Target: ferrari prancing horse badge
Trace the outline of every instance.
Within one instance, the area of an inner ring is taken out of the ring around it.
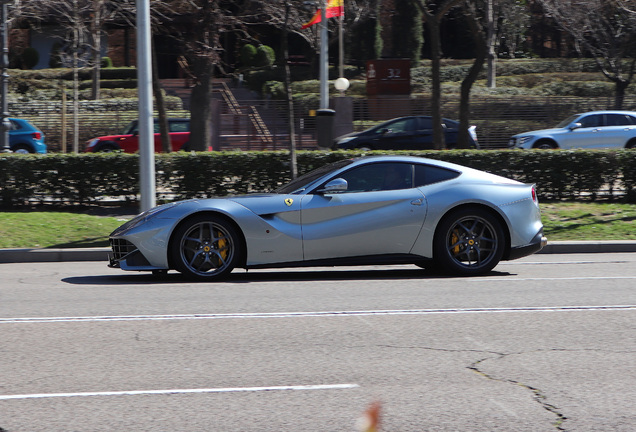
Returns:
[[[287,198],[286,200],[285,198],[285,203],[287,206],[291,206],[293,203],[293,199],[289,198]]]

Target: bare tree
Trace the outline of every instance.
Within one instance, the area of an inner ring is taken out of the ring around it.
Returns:
[[[537,0],[543,7],[546,14],[554,19],[556,23],[574,39],[578,51],[583,55],[588,55],[592,56],[606,78],[615,84],[615,108],[622,109],[626,89],[632,81],[636,68],[636,14],[632,13],[636,2],[625,0]]]
[[[442,149],[446,148],[441,110],[441,84],[440,80],[441,58],[441,41],[440,28],[441,22],[446,15],[451,9],[459,4],[462,0],[443,0],[439,2],[435,0],[415,0],[418,7],[422,10],[425,21],[428,27],[429,43],[431,47],[432,73],[432,99],[431,103],[433,127],[433,138],[435,149]]]

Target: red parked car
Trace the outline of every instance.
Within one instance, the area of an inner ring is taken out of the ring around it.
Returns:
[[[139,138],[138,121],[134,120],[124,128],[121,134],[98,137],[90,140],[86,143],[85,152],[103,152],[122,151],[128,153],[135,153],[139,151]],[[171,151],[189,150],[190,128],[190,120],[185,118],[173,118],[168,119],[169,125],[169,133],[171,141]],[[154,119],[154,138],[155,152],[161,152],[162,150],[158,120]]]

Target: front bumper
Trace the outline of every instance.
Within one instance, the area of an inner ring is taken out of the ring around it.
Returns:
[[[111,238],[110,242],[113,253],[108,255],[109,262],[108,266],[112,268],[118,268],[129,271],[150,271],[164,269],[161,267],[152,266],[145,257],[133,243],[123,239]]]

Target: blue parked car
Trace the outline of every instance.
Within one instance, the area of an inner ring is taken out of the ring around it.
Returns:
[[[12,152],[25,154],[28,153],[40,153],[42,154],[47,152],[47,147],[44,141],[44,134],[27,120],[15,118],[9,118],[11,125],[9,131],[9,145]]]

